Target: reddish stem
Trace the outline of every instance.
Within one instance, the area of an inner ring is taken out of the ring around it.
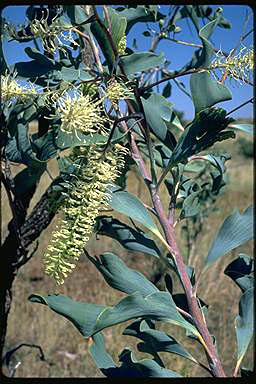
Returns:
[[[154,186],[150,183],[151,179],[135,140],[132,132],[130,137],[132,156],[138,165],[146,183],[148,186],[150,191],[153,204],[160,223],[165,234],[166,240],[169,245],[176,264],[177,269],[182,282],[187,299],[190,314],[194,320],[194,324],[202,337],[207,347],[206,353],[212,375],[216,377],[226,377],[211,336],[209,332],[196,298],[191,282],[187,273],[185,264],[178,248],[174,228],[166,216],[159,195]]]

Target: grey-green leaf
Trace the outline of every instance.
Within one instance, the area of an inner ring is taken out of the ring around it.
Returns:
[[[128,34],[133,25],[134,25],[139,22],[153,22],[160,19],[164,17],[164,15],[158,12],[156,16],[151,10],[151,12],[144,6],[135,6],[137,7],[132,7],[128,9],[125,9],[119,12],[121,16],[125,17],[127,21],[127,25],[126,34]]]
[[[230,100],[232,99],[232,95],[230,91],[226,86],[212,78],[208,71],[197,73],[192,74],[190,80],[190,86],[192,98],[194,105],[195,109],[195,113],[199,112],[204,109],[212,106],[220,102]]]
[[[132,53],[131,55],[122,57],[120,60],[123,66],[126,75],[129,76],[135,73],[145,71],[151,68],[162,65],[165,61],[165,57],[163,53],[159,55],[156,54],[151,52],[141,52],[137,53]],[[121,73],[120,69],[117,70],[117,75],[120,75]]]
[[[153,240],[149,236],[142,232],[137,231],[133,228],[122,222],[112,217],[106,216],[100,216],[97,220],[97,234],[102,235],[108,236],[118,241],[122,246],[130,251],[141,252],[151,255],[158,258],[160,254],[160,251]]]
[[[195,335],[200,336],[195,327],[184,319],[177,310],[171,295],[167,292],[158,291],[144,297],[139,291],[127,296],[114,306],[107,306],[77,302],[66,296],[62,295],[50,295],[44,296],[36,294],[30,295],[29,300],[35,302],[47,305],[53,310],[71,321],[83,336],[87,338],[101,331],[105,328],[133,319],[140,318],[145,318],[172,323],[187,329]]]
[[[128,294],[131,294],[135,292],[140,292],[143,297],[158,291],[158,288],[152,283],[141,273],[137,271],[126,266],[126,264],[118,256],[110,252],[106,252],[100,256],[94,258],[88,255],[87,256],[90,260],[102,274],[104,278],[111,287]]]
[[[165,368],[161,366],[155,361],[151,359],[143,359],[138,361],[133,355],[130,349],[125,348],[120,355],[119,359],[122,363],[120,374],[117,376],[126,377],[133,377],[148,378],[155,377],[153,378],[166,377],[183,377],[174,371]]]
[[[45,296],[36,294],[29,295],[29,301],[46,305],[55,312],[63,316],[72,322],[73,324],[83,336],[88,337],[94,334],[95,324],[98,317],[107,307],[103,305],[92,304],[75,301],[70,298],[66,296],[57,294],[49,295]]]
[[[107,142],[106,136],[99,134],[95,134],[91,135],[89,134],[85,135],[80,131],[79,130],[72,134],[68,134],[60,130],[58,130],[58,135],[56,139],[55,140],[57,146],[62,150],[73,147],[78,146],[88,146],[94,144],[102,144]]]
[[[89,345],[89,346],[88,350],[95,362],[97,366],[102,372],[104,375],[108,376],[114,377],[114,371],[112,370],[118,369],[116,365],[111,357],[107,352],[105,348],[104,336],[103,336],[101,332],[100,332],[92,336],[93,343]]]
[[[246,290],[242,296],[239,303],[239,314],[236,318],[235,323],[237,342],[237,360],[239,365],[245,354],[253,335],[254,329],[254,288],[249,288],[251,289]]]
[[[174,337],[163,332],[155,329],[150,329],[145,320],[139,320],[134,322],[126,328],[123,334],[133,336],[141,339],[144,342],[138,344],[138,348],[140,351],[152,354],[154,356],[159,352],[167,352],[176,354],[186,358],[196,363],[196,360],[190,353],[185,350],[185,348],[176,341]]]
[[[188,196],[185,199],[183,203],[182,208],[180,215],[180,218],[181,220],[185,218],[192,217],[198,214],[200,209],[199,196],[199,195],[201,192],[201,190],[198,191],[194,192],[193,192]]]
[[[147,122],[150,126],[152,131],[154,132],[157,137],[164,141],[166,137],[167,131],[167,127],[164,121],[170,121],[172,112],[171,104],[162,96],[158,94],[152,93],[148,99],[142,98],[141,99],[146,117]]]
[[[220,257],[224,255],[233,249],[241,245],[247,241],[253,239],[253,206],[249,206],[242,215],[237,209],[233,214],[226,218],[219,231],[216,238],[213,242],[210,249],[206,260],[205,267],[206,268],[208,267]]]
[[[254,286],[254,260],[250,257],[245,254],[239,254],[239,256],[228,265],[224,271],[224,273],[228,276],[237,284],[240,289],[244,292]]]
[[[132,354],[132,352],[128,349],[123,350],[119,358],[122,364],[118,367],[114,362],[111,357],[107,352],[105,348],[104,338],[102,334],[99,333],[91,337],[94,343],[89,346],[89,351],[93,358],[97,366],[106,377],[127,377],[142,377],[146,378],[151,377],[182,377],[175,372],[164,368],[158,365],[156,361],[148,359],[145,359],[138,361],[136,359]]]
[[[111,198],[109,205],[115,210],[137,221],[142,224],[148,229],[162,240],[162,236],[147,210],[144,206],[142,202],[134,195],[128,192],[120,191],[122,192],[116,192],[112,193]]]

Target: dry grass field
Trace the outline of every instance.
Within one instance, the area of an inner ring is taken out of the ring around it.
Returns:
[[[19,349],[15,355],[15,362],[21,362],[14,377],[25,378],[36,378],[77,377],[94,378],[104,376],[97,369],[88,352],[88,344],[69,321],[49,310],[46,306],[30,303],[27,299],[31,293],[49,294],[57,292],[71,297],[76,300],[109,305],[115,304],[124,294],[114,290],[107,285],[100,274],[85,256],[81,257],[77,267],[63,286],[58,287],[52,279],[45,275],[43,270],[42,255],[46,248],[57,219],[57,217],[41,235],[37,252],[31,260],[20,269],[13,287],[13,302],[9,320],[6,350],[13,348],[20,343],[28,343],[41,345],[47,361],[40,361],[38,350],[25,347]],[[252,242],[248,242],[234,251],[226,255],[209,269],[202,278],[199,287],[199,296],[209,305],[208,320],[210,332],[217,337],[217,345],[227,376],[232,375],[236,360],[236,348],[234,322],[237,313],[240,291],[232,281],[223,274],[226,265],[240,253],[252,254]],[[226,192],[217,200],[218,211],[212,213],[204,223],[204,227],[197,242],[192,264],[197,270],[202,266],[213,236],[226,217],[236,208],[243,212],[253,201],[253,159],[242,156],[237,141],[231,140],[219,144],[215,147],[231,153],[232,159],[227,163],[229,182]],[[98,255],[107,250],[116,253],[131,267],[136,269],[148,276],[153,267],[153,260],[148,256],[141,253],[134,253],[123,250],[119,244],[109,238],[92,236],[88,244],[87,249],[90,255]],[[121,335],[123,330],[129,324],[125,323],[105,330],[106,345],[113,358],[118,362],[118,356],[124,347],[130,346],[139,360],[143,355],[136,348],[136,339]],[[188,360],[173,354],[161,353],[160,355],[166,363],[166,367],[174,370],[185,376],[203,377],[209,374]],[[199,344],[187,338],[181,328],[165,324],[159,324],[160,328],[165,330],[183,344],[188,350],[202,361],[207,361]],[[147,202],[148,194],[132,170],[129,174],[128,190]],[[10,218],[5,192],[2,190],[2,234],[4,239],[7,232],[6,226]],[[42,178],[32,205],[36,202],[51,180],[46,173]],[[251,345],[242,366],[252,368],[253,349]],[[48,165],[52,175],[56,175],[56,164],[54,160]],[[167,195],[162,191],[163,200],[167,205]],[[13,166],[14,173],[18,172],[22,167]],[[249,137],[240,132],[237,137]],[[177,286],[175,291],[179,292],[181,287]]]

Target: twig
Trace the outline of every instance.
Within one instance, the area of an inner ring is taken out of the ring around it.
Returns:
[[[181,71],[183,72],[176,71],[173,73],[156,82],[149,85],[145,87],[142,87],[138,88],[139,93],[142,94],[153,87],[162,83],[169,80],[179,77],[192,74],[195,73],[203,72],[209,70],[206,68],[201,67],[195,69],[195,68],[185,71]]]
[[[78,28],[72,28],[72,30],[83,37],[89,44],[93,53],[95,61],[100,73],[102,73],[104,72],[103,67],[100,60],[99,55],[99,53],[94,41],[93,40],[93,39],[77,29]]]
[[[250,99],[240,105],[226,114],[226,116],[227,116],[236,111],[244,106],[249,103],[253,103],[254,97]]]

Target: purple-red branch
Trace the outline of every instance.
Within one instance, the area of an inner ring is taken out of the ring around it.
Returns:
[[[147,168],[136,143],[133,133],[130,133],[130,140],[132,156],[134,160],[135,160],[146,183],[149,188],[154,208],[161,226],[165,234],[166,240],[170,248],[176,264],[177,269],[181,279],[187,299],[190,314],[193,319],[195,327],[196,327],[203,339],[207,347],[206,353],[212,375],[216,377],[226,377],[226,376],[219,358],[211,336],[207,327],[190,280],[186,270],[186,266],[177,244],[175,231],[170,219],[166,217],[158,192],[151,182],[152,179]]]

